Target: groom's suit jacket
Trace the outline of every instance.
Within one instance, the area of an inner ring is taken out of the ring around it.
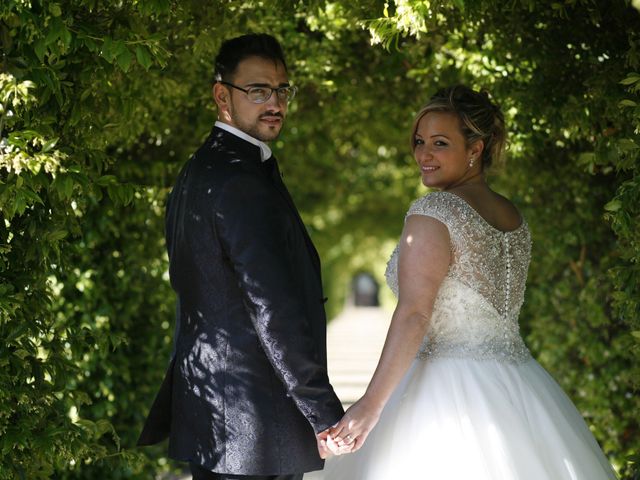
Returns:
[[[169,256],[171,284],[178,297],[175,345],[170,365],[139,440],[140,445],[154,444],[169,436],[169,456],[194,463],[216,472],[249,475],[274,475],[322,469],[314,435],[340,420],[343,410],[329,382],[326,367],[326,324],[319,258],[273,160],[261,162],[260,148],[216,126],[205,143],[185,165],[169,198],[166,217],[166,237]]]

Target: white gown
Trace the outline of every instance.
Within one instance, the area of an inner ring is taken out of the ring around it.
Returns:
[[[414,201],[407,214],[431,216],[448,226],[452,246],[452,263],[438,294],[429,328],[415,360],[387,404],[379,421],[362,449],[356,453],[328,459],[323,480],[382,480],[409,479],[444,480],[602,480],[617,477],[575,406],[548,373],[532,358],[519,333],[518,316],[523,301],[531,248],[530,234],[525,220],[517,230],[502,232],[492,227],[460,197],[448,192],[435,192]],[[397,296],[398,290],[397,269],[398,251],[396,247],[387,267],[387,282]]]

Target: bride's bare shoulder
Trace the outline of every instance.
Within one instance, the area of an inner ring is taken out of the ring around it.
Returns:
[[[523,220],[522,216],[517,208],[509,199],[498,193],[488,188],[484,189],[460,189],[452,192],[459,196],[468,203],[470,207],[477,211],[487,222],[495,228],[503,231],[507,231],[517,229],[521,224]]]

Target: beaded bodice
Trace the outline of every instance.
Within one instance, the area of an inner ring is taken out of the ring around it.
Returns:
[[[420,358],[443,356],[468,357],[515,362],[525,361],[530,355],[519,333],[518,317],[523,301],[531,248],[530,232],[525,221],[515,230],[504,233],[490,225],[462,198],[450,192],[442,191],[425,195],[412,204],[406,215],[423,215],[435,218],[448,227],[451,244],[451,261],[449,270],[438,292],[428,329],[418,354]],[[398,278],[397,269],[399,250],[396,246],[387,266],[386,276],[389,287],[398,296]]]

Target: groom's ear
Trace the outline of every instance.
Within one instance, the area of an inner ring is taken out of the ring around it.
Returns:
[[[212,90],[213,96],[218,108],[219,116],[222,120],[228,121],[231,119],[230,110],[230,102],[231,104],[230,94],[229,90],[220,82],[214,82]]]

